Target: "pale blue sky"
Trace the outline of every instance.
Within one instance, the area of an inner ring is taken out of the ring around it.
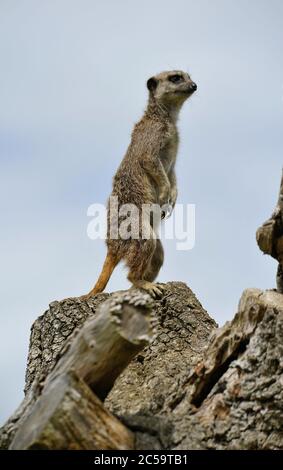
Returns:
[[[269,216],[276,201],[282,164],[283,70],[283,2],[278,0],[185,0],[174,2],[166,0],[92,0],[0,0],[0,124],[1,294],[0,366],[1,370],[0,418],[3,422],[21,401],[30,325],[54,300],[85,293],[97,278],[105,253],[104,242],[87,239],[87,207],[94,202],[105,202],[110,190],[112,177],[128,145],[132,128],[143,112],[147,100],[146,79],[156,72],[176,68],[189,71],[199,87],[196,95],[185,105],[180,117],[181,143],[177,166],[179,202],[196,204],[196,246],[191,252],[176,251],[174,242],[165,242],[166,257],[160,280],[181,280],[188,283],[210,314],[221,324],[234,316],[241,293],[245,287],[274,288],[276,263],[262,256],[255,243],[255,229]],[[119,267],[109,285],[109,291],[127,287],[126,273]]]

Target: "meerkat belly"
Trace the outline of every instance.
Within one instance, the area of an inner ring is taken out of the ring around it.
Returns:
[[[163,164],[165,170],[167,174],[170,172],[171,168],[173,168],[175,164],[176,160],[177,153],[178,147],[178,141],[177,137],[173,136],[175,137],[171,139],[170,140],[166,146],[162,149],[160,153],[160,157],[159,157]]]
[[[166,173],[169,174],[170,170],[174,168],[176,160],[178,147],[178,136],[174,134],[174,135],[162,150],[160,151],[159,158],[163,165]],[[156,182],[152,176],[148,174],[144,174],[143,183],[144,194],[146,195],[147,203],[152,203],[159,204],[159,195],[162,188],[159,188],[156,183]]]

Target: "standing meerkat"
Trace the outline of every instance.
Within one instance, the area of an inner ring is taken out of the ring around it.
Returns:
[[[163,72],[151,78],[146,82],[149,93],[148,105],[142,119],[135,125],[129,147],[113,179],[113,188],[111,196],[117,198],[119,210],[124,204],[134,204],[141,211],[144,204],[152,205],[157,204],[161,207],[169,203],[173,208],[176,202],[177,194],[175,167],[178,145],[178,133],[176,124],[179,112],[183,104],[196,90],[197,86],[186,72],[174,71]],[[162,286],[153,282],[156,278],[163,263],[164,255],[162,244],[156,233],[156,229],[150,217],[147,221],[142,220],[142,228],[150,234],[146,238],[142,238],[142,231],[140,227],[138,238],[110,238],[110,227],[113,222],[108,203],[108,213],[107,254],[102,271],[96,284],[86,297],[92,296],[103,291],[116,265],[123,259],[129,269],[128,279],[134,286],[148,291],[153,297],[162,295]],[[121,219],[119,212],[119,226]]]

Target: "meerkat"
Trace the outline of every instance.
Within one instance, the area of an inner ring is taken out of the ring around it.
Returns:
[[[163,206],[168,203],[173,209],[177,198],[177,189],[175,167],[179,140],[177,126],[177,120],[180,109],[186,100],[197,90],[197,86],[186,72],[175,70],[163,72],[148,79],[147,84],[149,95],[147,107],[142,118],[134,127],[129,147],[114,177],[111,196],[117,198],[119,208],[124,204],[135,204],[140,211],[143,204]],[[148,227],[142,227],[148,230],[150,236],[143,240],[141,231],[138,239],[111,239],[110,234],[111,217],[108,203],[108,213],[107,254],[102,271],[93,289],[84,297],[88,298],[104,290],[113,271],[119,262],[123,260],[129,269],[128,279],[134,287],[144,289],[154,297],[162,296],[163,286],[154,282],[164,261],[164,251],[151,220],[147,222]]]

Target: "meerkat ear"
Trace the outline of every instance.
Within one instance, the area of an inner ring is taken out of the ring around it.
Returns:
[[[158,82],[154,77],[150,77],[152,78],[148,79],[147,83],[147,87],[150,92],[152,92],[156,89]]]

